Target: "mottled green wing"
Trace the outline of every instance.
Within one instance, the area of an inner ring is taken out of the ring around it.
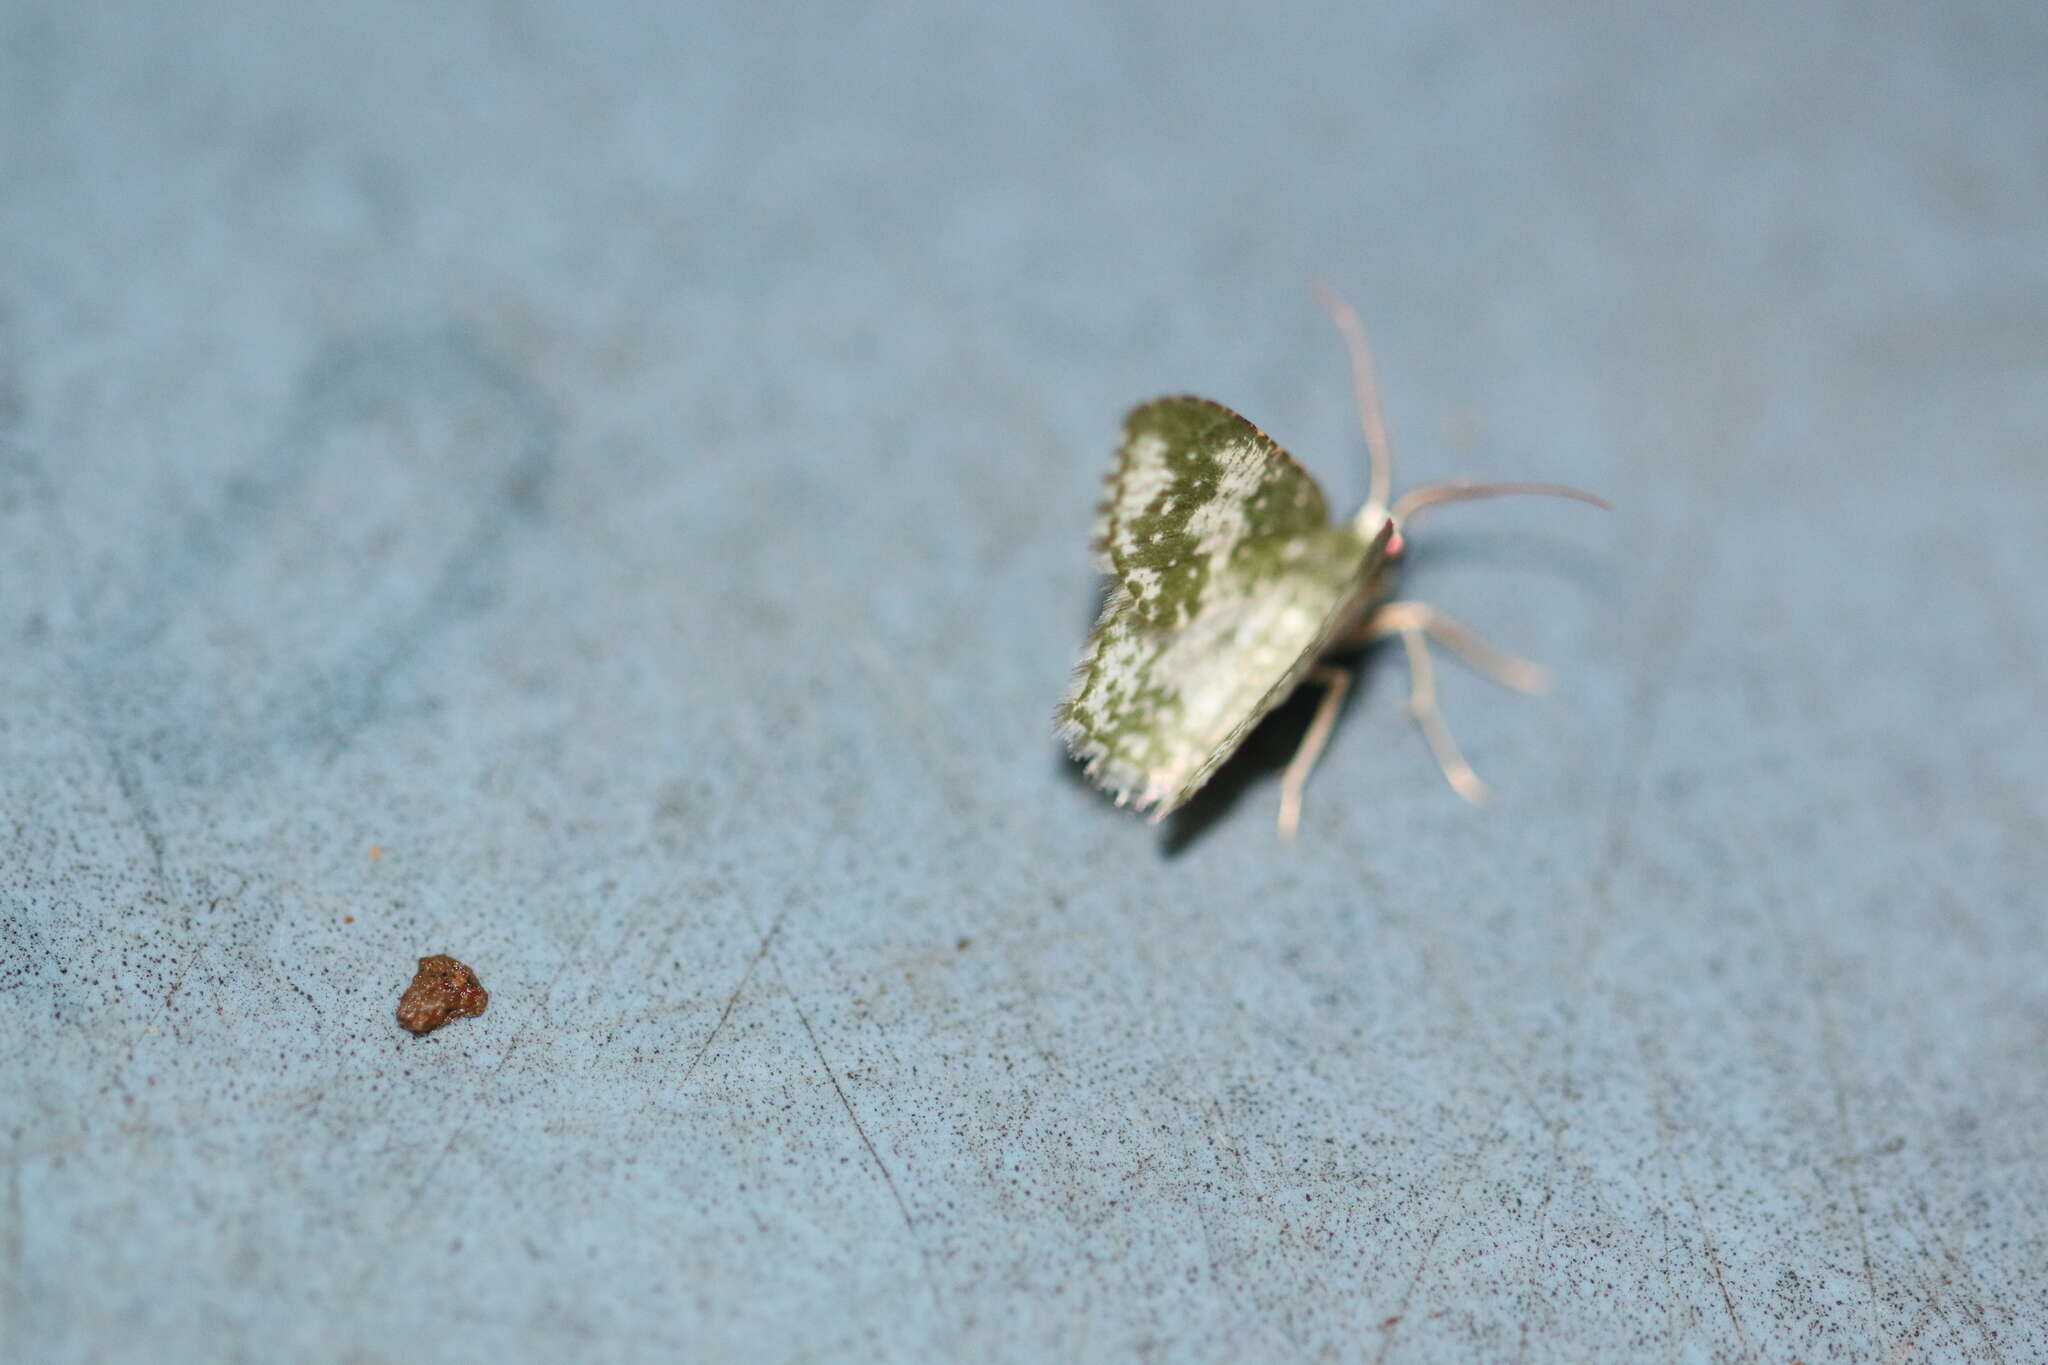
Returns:
[[[1314,481],[1276,442],[1231,409],[1205,399],[1184,396],[1156,400],[1134,409],[1125,419],[1125,435],[1096,524],[1094,544],[1098,566],[1131,593],[1133,610],[1150,625],[1179,624],[1207,590],[1207,576],[1224,553],[1254,538],[1304,535],[1327,527],[1327,503]]]
[[[1347,528],[1328,526],[1325,501],[1308,475],[1250,423],[1218,405],[1185,397],[1150,404],[1133,411],[1099,532],[1097,550],[1113,581],[1109,597],[1056,718],[1061,735],[1095,781],[1119,799],[1162,816],[1191,796],[1272,708],[1283,700],[1354,615],[1384,553],[1386,534],[1368,544]]]

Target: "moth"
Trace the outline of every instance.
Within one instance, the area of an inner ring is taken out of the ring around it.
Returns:
[[[1251,422],[1222,404],[1189,395],[1157,399],[1130,412],[1095,528],[1093,551],[1110,584],[1105,603],[1055,717],[1057,732],[1096,785],[1157,821],[1191,799],[1264,717],[1306,682],[1322,686],[1321,702],[1282,779],[1279,834],[1290,841],[1298,831],[1304,784],[1330,736],[1353,672],[1332,659],[1389,636],[1401,638],[1411,667],[1410,709],[1452,789],[1476,805],[1490,794],[1457,747],[1438,709],[1429,641],[1438,642],[1502,685],[1534,693],[1548,684],[1542,667],[1494,648],[1434,607],[1392,597],[1408,521],[1425,507],[1508,494],[1548,495],[1608,506],[1593,494],[1558,484],[1455,481],[1419,487],[1391,501],[1391,458],[1367,334],[1352,307],[1325,289],[1321,295],[1345,339],[1370,462],[1369,496],[1352,521],[1333,524],[1319,485],[1286,451]]]

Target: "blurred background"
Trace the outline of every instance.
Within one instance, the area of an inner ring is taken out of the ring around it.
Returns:
[[[2048,1359],[2048,933],[2048,593],[2048,26],[2038,5],[1206,5],[0,4],[0,1354],[14,1360],[527,1358],[1865,1360]],[[1284,710],[1194,807],[1159,829],[1113,809],[1062,760],[1049,718],[1095,609],[1091,513],[1126,408],[1170,391],[1228,402],[1291,448],[1347,514],[1366,486],[1343,352],[1308,283],[1350,295],[1374,331],[1400,486],[1460,475],[1569,481],[1606,494],[1614,513],[1530,500],[1449,511],[1419,526],[1405,588],[1558,673],[1539,701],[1446,667],[1444,707],[1497,804],[1459,803],[1404,714],[1399,653],[1376,654],[1310,787],[1300,842],[1276,843],[1277,774],[1307,715]],[[416,1041],[391,1016],[418,956],[447,952],[479,971],[490,1010]]]

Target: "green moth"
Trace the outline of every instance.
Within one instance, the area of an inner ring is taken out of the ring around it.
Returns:
[[[1130,412],[1095,529],[1096,563],[1110,579],[1109,595],[1055,718],[1059,734],[1095,784],[1157,820],[1188,801],[1268,714],[1305,681],[1323,685],[1322,702],[1283,779],[1279,833],[1294,837],[1307,777],[1328,738],[1352,674],[1329,659],[1377,639],[1401,637],[1411,663],[1411,708],[1448,781],[1466,800],[1484,801],[1488,792],[1459,752],[1437,710],[1428,641],[1434,638],[1504,685],[1535,692],[1546,682],[1540,666],[1495,650],[1440,612],[1418,602],[1391,600],[1408,518],[1431,504],[1514,493],[1548,494],[1606,506],[1591,494],[1559,485],[1453,482],[1422,487],[1390,503],[1391,461],[1364,329],[1349,306],[1326,292],[1324,298],[1347,341],[1373,473],[1367,502],[1351,522],[1331,524],[1326,500],[1313,478],[1264,432],[1221,403],[1187,396],[1158,399]]]

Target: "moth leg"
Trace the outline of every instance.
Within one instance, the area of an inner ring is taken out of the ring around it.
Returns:
[[[1304,680],[1322,685],[1324,693],[1310,726],[1283,776],[1278,827],[1279,838],[1291,843],[1297,835],[1305,782],[1329,739],[1342,703],[1353,677],[1352,671],[1333,665],[1318,665]]]
[[[1408,655],[1411,671],[1410,711],[1422,730],[1447,781],[1462,798],[1474,804],[1486,804],[1492,792],[1466,761],[1443,719],[1437,703],[1433,665],[1427,646],[1428,638],[1433,636],[1479,671],[1503,685],[1527,692],[1539,691],[1547,684],[1548,674],[1540,665],[1493,648],[1460,624],[1422,602],[1395,602],[1382,605],[1368,618],[1361,632],[1367,641],[1398,634]]]
[[[1411,628],[1421,631],[1453,651],[1471,667],[1500,685],[1529,694],[1538,694],[1549,688],[1550,671],[1538,663],[1506,652],[1485,642],[1474,631],[1438,610],[1421,602],[1401,601],[1382,604],[1367,619],[1354,643],[1369,643]]]

